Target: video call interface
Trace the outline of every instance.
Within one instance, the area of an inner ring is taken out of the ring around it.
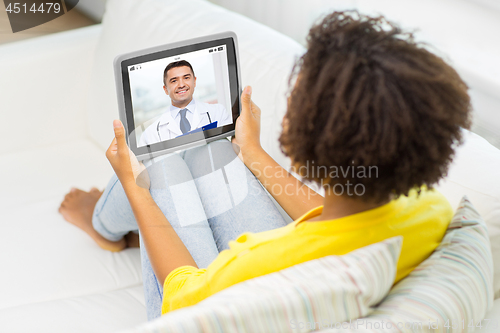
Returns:
[[[231,108],[230,88],[226,45],[217,46],[133,65],[128,67],[132,107],[135,126],[135,134],[137,147],[150,145],[233,123]],[[169,68],[164,76],[167,65]]]

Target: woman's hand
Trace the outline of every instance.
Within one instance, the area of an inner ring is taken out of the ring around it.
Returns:
[[[180,238],[170,224],[161,210],[152,198],[149,191],[138,188],[139,182],[139,178],[136,185],[136,178],[147,174],[147,172],[142,164],[138,162],[133,152],[129,150],[125,138],[125,130],[122,124],[119,120],[114,120],[113,124],[115,136],[110,146],[106,152],[106,156],[110,162],[124,189],[138,225],[149,258],[153,269],[157,278],[162,284],[170,272],[179,267],[188,265],[197,267],[195,262]]]
[[[257,150],[262,149],[260,142],[260,126],[261,110],[251,99],[252,88],[248,85],[243,91],[241,96],[242,106],[242,111],[236,122],[235,131],[235,136],[232,141],[234,143],[239,147],[238,156],[244,161],[246,154],[250,154]]]
[[[140,162],[139,162],[134,154],[129,148],[126,143],[125,134],[125,130],[120,120],[114,120],[113,124],[115,136],[111,144],[106,152],[106,156],[124,188],[130,184],[136,184],[144,188],[149,188],[150,185],[148,173],[144,165]]]

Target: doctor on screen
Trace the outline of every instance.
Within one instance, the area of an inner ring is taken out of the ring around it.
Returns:
[[[193,99],[193,95],[196,85],[196,78],[191,64],[185,60],[169,63],[164,71],[163,79],[164,83],[163,88],[165,92],[171,99],[171,105],[158,120],[146,128],[139,141],[137,146],[142,146],[159,142],[175,138],[203,126],[216,122],[218,127],[232,123],[232,118],[223,106],[219,104],[209,104]]]

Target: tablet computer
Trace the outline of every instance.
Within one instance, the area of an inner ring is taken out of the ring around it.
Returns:
[[[117,56],[114,61],[114,66],[120,117],[127,133],[127,143],[138,159],[142,160],[178,150],[188,148],[233,135],[236,121],[241,109],[240,96],[241,92],[237,40],[234,32],[226,32],[137,51]]]

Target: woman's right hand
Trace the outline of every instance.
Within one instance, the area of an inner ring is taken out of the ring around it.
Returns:
[[[134,154],[127,145],[125,137],[125,130],[120,120],[114,120],[113,124],[115,135],[115,137],[106,152],[106,156],[120,181],[125,188],[128,183],[135,183],[139,186],[144,188],[149,189],[150,183],[148,172],[143,164],[139,162]]]
[[[245,156],[254,152],[262,148],[260,144],[260,126],[261,110],[251,99],[252,90],[250,86],[246,86],[241,95],[242,109],[241,113],[236,122],[235,131],[235,136],[231,142],[235,143],[239,148],[238,156],[245,162]]]

